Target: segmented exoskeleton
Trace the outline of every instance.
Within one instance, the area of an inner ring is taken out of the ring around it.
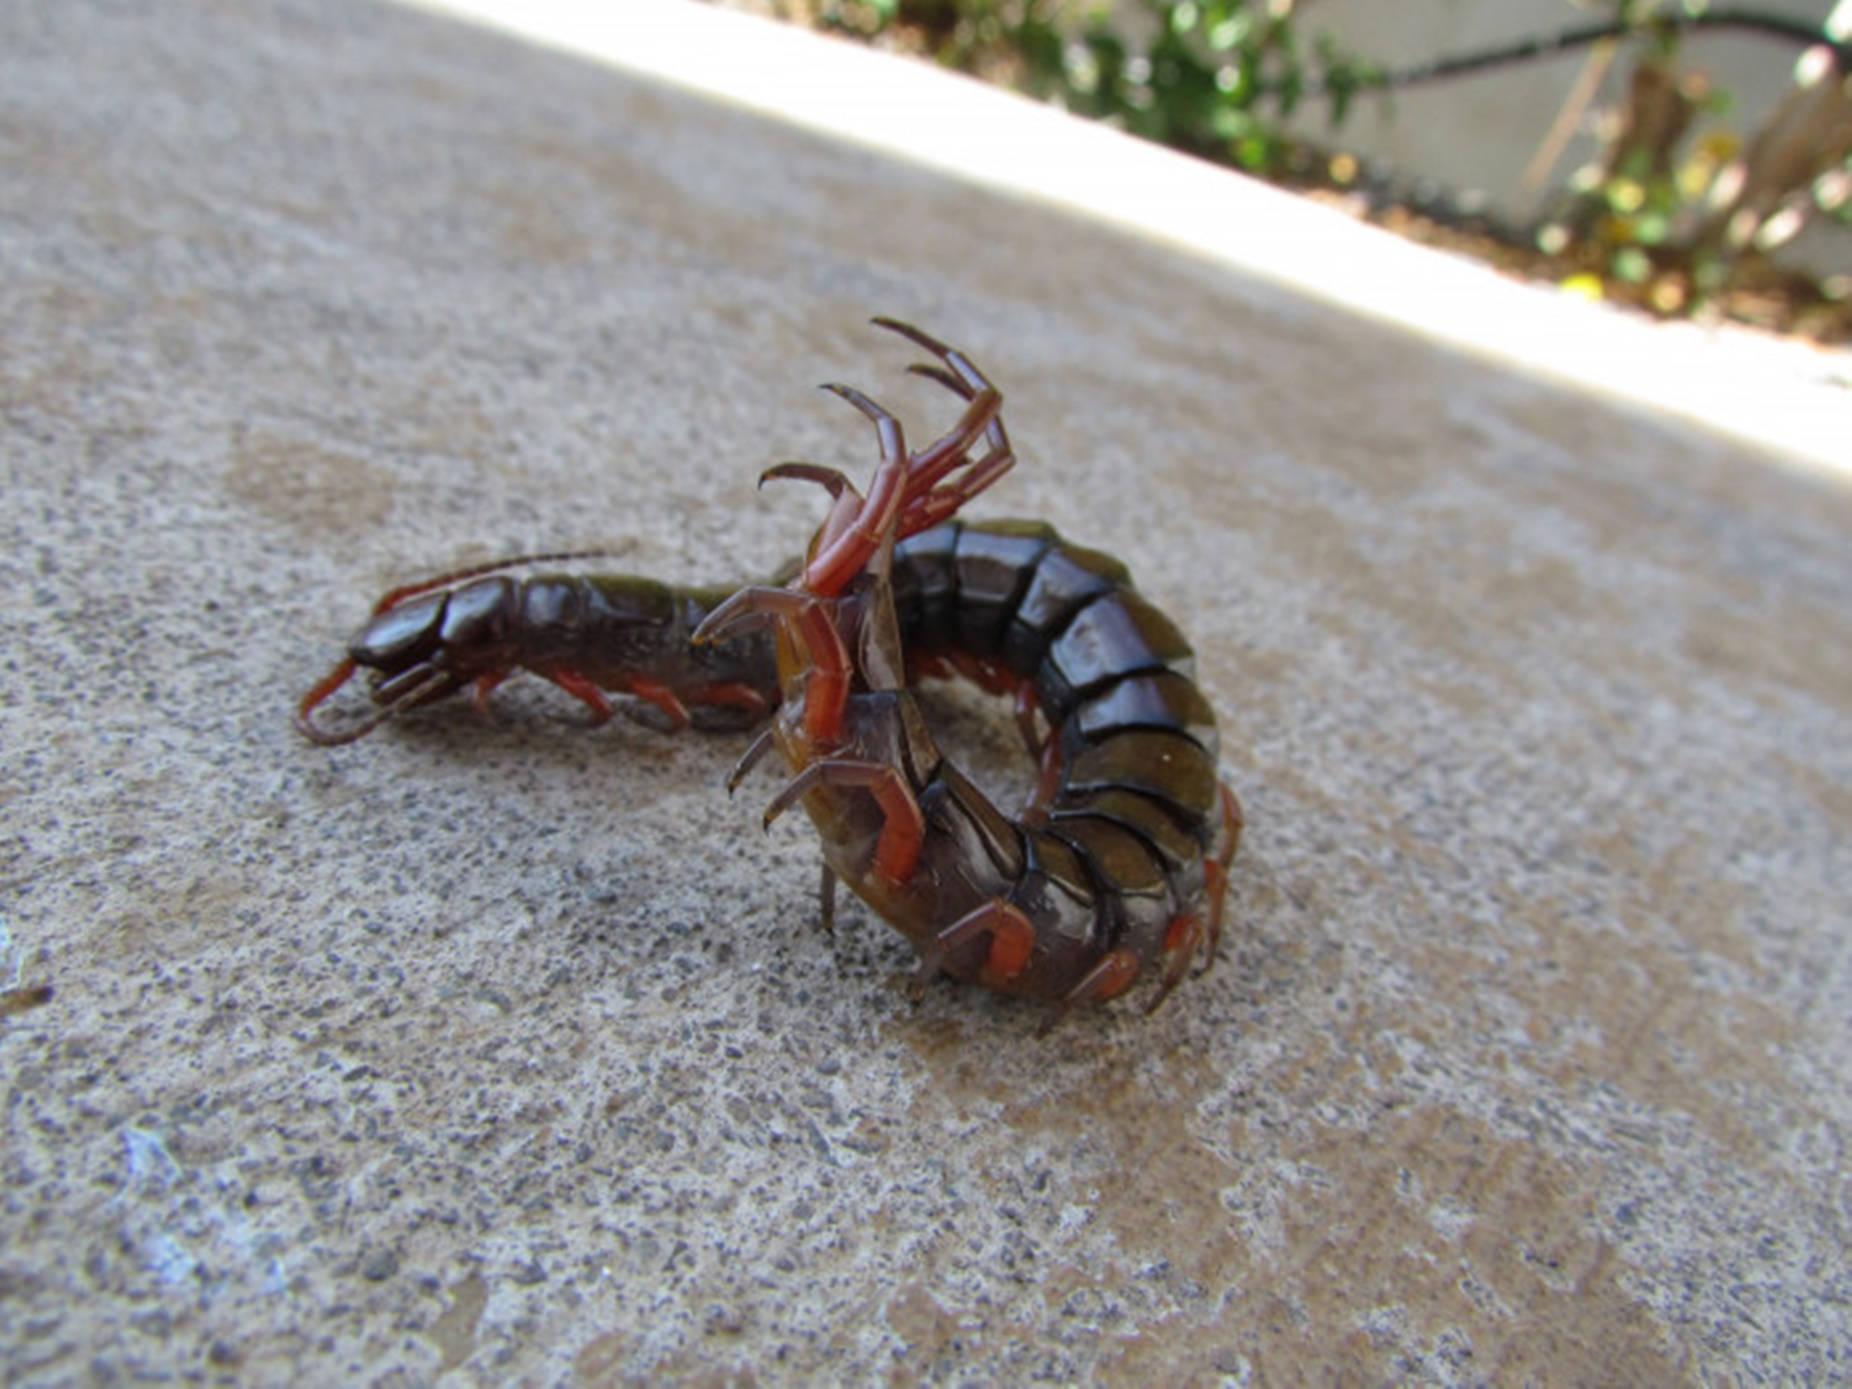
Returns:
[[[551,553],[480,566],[394,589],[379,600],[369,621],[350,640],[346,656],[301,700],[295,722],[306,737],[327,747],[352,742],[396,715],[441,700],[467,687],[478,713],[486,714],[490,693],[514,671],[524,668],[551,681],[588,706],[595,726],[614,712],[603,691],[630,693],[657,709],[670,729],[750,727],[761,723],[778,699],[771,639],[762,635],[705,647],[692,646],[691,634],[708,613],[738,587],[680,588],[637,576],[560,572],[514,572],[584,555]],[[369,673],[374,708],[364,717],[335,727],[316,720],[316,710],[361,670]]]
[[[883,458],[865,499],[836,471],[805,464],[781,464],[766,475],[821,482],[834,496],[832,511],[787,585],[684,592],[632,579],[471,571],[387,594],[341,664],[303,699],[297,722],[317,742],[347,742],[391,715],[472,685],[477,705],[516,666],[540,672],[608,718],[600,687],[638,694],[681,726],[695,710],[750,721],[775,701],[778,710],[732,774],[731,787],[773,746],[793,773],[764,820],[801,801],[823,838],[825,919],[838,876],[917,947],[921,984],[941,971],[1010,994],[1057,999],[1058,1010],[1119,995],[1150,965],[1160,967],[1154,1008],[1186,974],[1200,947],[1213,959],[1241,819],[1237,801],[1217,779],[1215,717],[1193,681],[1191,649],[1172,622],[1134,591],[1125,567],[1034,522],[963,523],[944,519],[1012,465],[997,391],[963,355],[908,325],[875,320],[932,352],[942,365],[913,366],[966,400],[959,424],[928,448],[909,454],[898,421],[856,390],[830,386],[875,422]],[[1009,818],[940,753],[908,683],[922,673],[959,674],[1012,696],[1039,773],[1022,816]],[[361,666],[373,672],[378,711],[342,732],[317,726],[314,710]]]

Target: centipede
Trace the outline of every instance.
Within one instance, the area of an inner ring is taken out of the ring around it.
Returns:
[[[864,493],[842,471],[806,462],[777,463],[760,478],[817,484],[831,504],[801,556],[764,583],[681,588],[634,575],[548,569],[581,553],[538,555],[453,571],[390,590],[296,709],[296,727],[317,745],[344,745],[413,710],[463,694],[484,714],[497,685],[522,670],[553,683],[604,723],[618,708],[666,728],[752,731],[752,740],[726,781],[730,792],[774,752],[787,776],[761,816],[764,825],[801,806],[821,840],[821,920],[832,924],[839,882],[910,942],[919,961],[910,983],[915,999],[939,976],[1050,1004],[1043,1033],[1080,1005],[1108,1003],[1150,977],[1149,1013],[1165,1001],[1196,964],[1216,960],[1244,813],[1218,769],[1218,730],[1212,706],[1196,681],[1193,649],[1175,623],[1137,590],[1126,565],[1032,520],[967,521],[956,513],[1015,466],[999,391],[964,353],[910,324],[883,316],[872,321],[930,354],[906,370],[940,384],[963,403],[957,420],[928,446],[909,450],[899,418],[851,385],[826,384],[873,425],[879,457]],[[1007,814],[941,750],[918,693],[925,677],[956,677],[1009,700],[1034,773],[1018,813]],[[331,721],[324,706],[356,676],[367,682],[365,712]]]

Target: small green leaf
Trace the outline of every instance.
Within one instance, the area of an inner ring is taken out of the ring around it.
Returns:
[[[1611,262],[1611,271],[1616,279],[1630,285],[1642,285],[1649,276],[1652,268],[1650,259],[1642,249],[1634,244],[1616,250]]]

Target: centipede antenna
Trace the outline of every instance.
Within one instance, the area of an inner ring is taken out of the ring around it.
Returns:
[[[298,730],[312,741],[323,746],[336,746],[353,741],[378,725],[380,718],[375,718],[351,731],[324,730],[315,723],[313,717],[315,710],[343,686],[355,673],[356,663],[352,656],[344,658],[306,694],[299,704],[294,722]]]
[[[474,565],[403,585],[390,590],[377,601],[372,611],[372,616],[379,616],[410,598],[460,581],[537,564],[562,563],[593,559],[615,559],[629,553],[633,544],[614,549],[600,548],[547,552],[509,557]]]

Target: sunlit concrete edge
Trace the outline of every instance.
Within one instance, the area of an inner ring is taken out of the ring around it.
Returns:
[[[1456,347],[1694,421],[1844,478],[1852,476],[1852,355],[1735,329],[1665,324],[1505,277],[1474,261],[1410,243],[1326,207],[941,69],[691,0],[396,0],[661,80],[1017,195],[1032,197],[1162,240],[1336,305],[1407,327]]]

